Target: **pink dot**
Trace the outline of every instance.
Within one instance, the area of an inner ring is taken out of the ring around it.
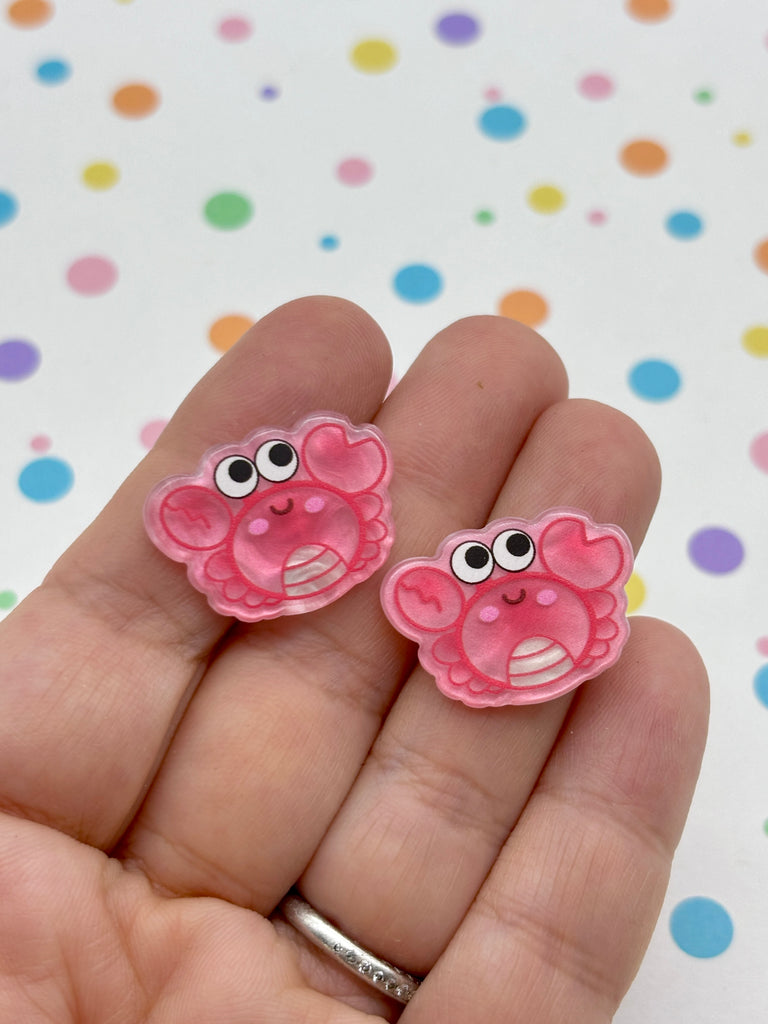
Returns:
[[[605,99],[612,95],[615,87],[613,81],[605,75],[598,73],[592,73],[583,77],[578,84],[578,88],[582,95],[591,100],[600,100]]]
[[[269,524],[265,518],[256,518],[248,525],[248,532],[253,535],[262,535],[267,532],[269,528]]]
[[[152,448],[166,425],[168,421],[164,419],[157,419],[149,422],[144,425],[140,432],[140,440],[143,446],[148,450]]]
[[[762,655],[768,657],[768,636],[765,636],[758,639],[756,644],[758,652]]]
[[[484,98],[491,103],[496,103],[500,101],[502,97],[502,93],[500,89],[496,87],[490,87],[484,91]]]
[[[316,513],[322,511],[326,504],[325,499],[316,495],[307,499],[304,506],[307,512],[312,513]]]
[[[604,225],[607,220],[607,214],[601,210],[596,209],[591,211],[587,215],[587,219],[589,223],[598,226]]]
[[[496,606],[490,605],[481,609],[479,616],[480,620],[485,623],[493,623],[499,616],[499,610]]]
[[[346,185],[355,186],[360,186],[369,182],[373,175],[373,167],[369,162],[361,158],[352,157],[344,160],[339,163],[336,169],[336,174],[339,180]]]
[[[754,438],[750,446],[750,456],[755,465],[764,472],[768,472],[768,431]]]
[[[89,296],[102,294],[110,290],[116,282],[118,274],[116,266],[109,259],[98,256],[88,256],[80,259],[71,264],[67,272],[67,281],[72,289],[79,294]]]
[[[30,447],[35,451],[41,453],[47,452],[50,448],[52,444],[51,439],[46,435],[36,435],[30,442]]]
[[[549,589],[543,589],[537,593],[536,598],[537,603],[545,607],[550,606],[556,602],[558,596],[555,590]]]
[[[252,25],[245,17],[230,17],[221,21],[218,28],[218,31],[221,38],[228,42],[239,42],[248,38],[252,32]]]

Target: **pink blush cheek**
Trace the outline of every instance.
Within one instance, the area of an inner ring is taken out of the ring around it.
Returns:
[[[489,605],[482,608],[479,613],[479,619],[484,623],[493,623],[499,616],[499,609],[493,605]]]
[[[304,505],[305,510],[309,513],[317,513],[323,510],[326,504],[325,499],[319,496],[313,496],[308,498]]]
[[[549,607],[555,603],[557,599],[557,593],[551,589],[543,589],[537,593],[536,598],[535,597],[537,603],[545,607]]]
[[[265,518],[255,518],[248,526],[248,533],[258,536],[267,532],[269,528],[269,524]]]

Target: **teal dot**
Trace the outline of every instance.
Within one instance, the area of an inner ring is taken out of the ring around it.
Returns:
[[[524,114],[516,108],[508,105],[496,105],[485,110],[479,120],[480,131],[488,137],[497,140],[504,141],[516,138],[525,130],[527,123]]]
[[[339,238],[334,235],[325,235],[320,240],[320,247],[326,251],[333,251],[339,248],[340,242]]]
[[[715,900],[704,897],[692,897],[677,904],[672,912],[670,920],[670,928],[673,939],[682,950],[692,956],[699,958],[710,958],[722,954],[731,944],[734,932],[733,923],[727,910]]]
[[[670,235],[681,240],[689,240],[695,238],[700,235],[703,229],[703,221],[698,215],[690,211],[681,210],[671,214],[667,219],[666,224],[666,228]]]
[[[37,502],[51,502],[59,499],[69,492],[74,482],[74,473],[69,464],[60,459],[52,457],[44,457],[32,461],[25,466],[20,475],[18,481],[19,488],[26,497]]]
[[[754,691],[759,701],[768,708],[768,664],[761,667],[754,676]]]
[[[18,203],[15,197],[10,193],[0,190],[0,227],[12,221],[18,212]]]
[[[71,67],[67,62],[57,59],[53,59],[42,62],[38,65],[36,71],[37,77],[42,83],[52,85],[59,84],[67,80],[71,74]]]
[[[442,290],[443,284],[441,274],[430,266],[419,264],[412,264],[401,268],[394,277],[393,285],[396,292],[402,299],[414,303],[422,303],[430,301],[437,297]]]
[[[629,374],[629,384],[631,388],[639,397],[653,401],[664,401],[674,396],[681,386],[681,376],[674,366],[666,361],[652,359],[640,362],[633,367]]]

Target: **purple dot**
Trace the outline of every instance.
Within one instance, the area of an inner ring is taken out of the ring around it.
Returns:
[[[40,353],[34,345],[24,340],[10,339],[0,343],[0,379],[11,381],[17,381],[25,379],[35,372],[40,362]]]
[[[276,86],[270,85],[265,85],[261,90],[260,94],[262,99],[270,101],[277,99],[279,96],[279,90]]]
[[[688,544],[689,557],[698,568],[713,574],[725,574],[736,570],[744,559],[744,547],[739,538],[732,531],[718,527],[709,527],[700,530],[691,537]]]
[[[437,36],[444,42],[450,45],[465,45],[474,41],[480,30],[479,22],[473,17],[465,13],[457,12],[443,16],[437,23],[435,28]]]

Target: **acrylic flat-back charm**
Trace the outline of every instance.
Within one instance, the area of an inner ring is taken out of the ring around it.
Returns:
[[[216,611],[248,622],[309,611],[327,605],[373,574],[386,560],[394,537],[388,488],[392,461],[381,433],[371,425],[356,426],[339,414],[314,413],[290,429],[261,428],[241,441],[208,450],[194,475],[167,478],[150,493],[143,513],[148,534],[157,547],[172,559],[186,563],[189,579]]]
[[[510,518],[498,520],[479,531],[463,531],[447,537],[434,557],[408,559],[393,568],[382,585],[382,605],[394,628],[419,643],[419,659],[443,693],[472,707],[538,703],[559,696],[598,674],[616,661],[629,633],[624,587],[633,569],[632,545],[617,526],[596,524],[584,513],[573,509],[551,509],[533,522]]]

